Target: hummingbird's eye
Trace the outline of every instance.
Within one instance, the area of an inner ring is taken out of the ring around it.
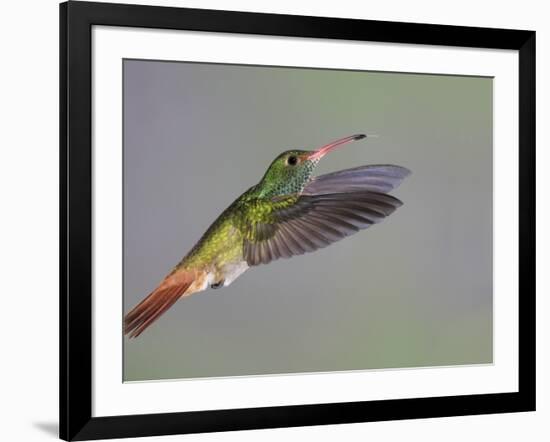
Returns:
[[[287,164],[293,166],[297,164],[298,162],[298,158],[296,156],[292,155],[290,156],[289,156],[287,160]]]

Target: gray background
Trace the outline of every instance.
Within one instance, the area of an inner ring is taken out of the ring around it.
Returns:
[[[398,164],[414,172],[393,194],[406,203],[385,222],[317,252],[250,269],[226,289],[205,291],[179,302],[138,339],[124,341],[124,380],[136,380],[487,363],[492,361],[492,79],[485,78],[218,65],[124,60],[124,312],[145,297],[201,236],[208,226],[239,194],[258,181],[273,158],[286,148],[313,148],[339,137],[359,132],[376,133],[380,137],[357,142],[323,158],[316,174],[366,164]]]

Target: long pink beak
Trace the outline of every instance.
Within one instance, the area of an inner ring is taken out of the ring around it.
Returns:
[[[337,147],[350,142],[363,139],[368,136],[364,134],[358,134],[339,139],[323,146],[316,150],[306,158],[309,160],[316,160],[320,159],[329,152],[333,150]]]

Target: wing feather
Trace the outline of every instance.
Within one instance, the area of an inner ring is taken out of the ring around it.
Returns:
[[[266,215],[260,219],[255,219],[245,226],[244,245],[244,257],[250,266],[268,263],[276,259],[299,255],[317,250],[382,221],[403,204],[400,200],[387,193],[397,187],[411,172],[407,169],[399,166],[387,165],[375,165],[354,168],[331,173],[314,178],[304,189],[300,195],[279,196],[270,201],[263,202]]]
[[[254,232],[258,235],[245,235],[244,257],[250,266],[265,264],[280,258],[285,258],[315,251],[326,246],[382,221],[401,205],[401,201],[390,195],[369,191],[340,194],[302,195],[294,202],[292,207],[285,207],[272,213],[268,225],[254,226]]]
[[[402,181],[410,174],[409,170],[403,167],[391,165],[368,165],[344,170],[338,171],[313,178],[311,182],[303,190],[302,194],[314,195],[332,193],[343,193],[369,190],[374,192],[385,193],[389,192],[399,186]]]

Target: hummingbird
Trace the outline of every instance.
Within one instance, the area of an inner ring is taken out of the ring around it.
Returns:
[[[148,296],[127,313],[124,320],[124,332],[132,338],[138,336],[174,304],[179,299],[209,288],[215,289],[228,286],[247,269],[276,260],[315,251],[380,222],[402,205],[401,201],[388,193],[397,187],[410,172],[407,168],[393,165],[367,165],[338,171],[314,177],[313,173],[319,161],[329,152],[348,143],[366,138],[366,134],[356,134],[339,139],[314,150],[288,150],[277,156],[270,165],[261,180],[238,197],[211,225],[195,245]]]

